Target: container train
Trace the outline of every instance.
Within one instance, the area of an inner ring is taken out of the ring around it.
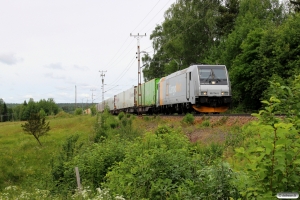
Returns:
[[[135,86],[112,97],[104,101],[97,104],[97,111],[103,112],[106,107],[112,114],[117,114],[121,112],[140,114],[156,114],[160,113],[167,114],[178,113],[178,114],[191,112],[195,111],[201,113],[217,113],[224,112],[228,109],[231,102],[231,87],[227,69],[225,65],[207,65],[193,64],[187,68],[176,72],[162,78],[156,78],[144,83],[139,86]]]

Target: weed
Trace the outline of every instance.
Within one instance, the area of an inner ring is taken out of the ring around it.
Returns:
[[[182,122],[190,125],[193,124],[194,124],[195,118],[193,115],[193,114],[188,113],[183,117]]]
[[[209,127],[210,125],[210,121],[209,120],[205,120],[200,124],[204,127]]]
[[[218,126],[222,126],[223,125],[227,122],[228,118],[228,116],[222,116],[219,120],[212,124],[212,127]]]
[[[123,120],[121,119],[125,117],[125,113],[124,112],[120,112],[118,115],[118,119],[121,120]]]
[[[151,120],[150,117],[146,116],[142,118],[146,121],[150,121]]]

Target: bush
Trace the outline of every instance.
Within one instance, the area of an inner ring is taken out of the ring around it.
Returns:
[[[123,120],[121,119],[125,117],[125,113],[124,112],[120,112],[118,115],[119,120]]]
[[[204,127],[209,127],[210,125],[210,121],[208,120],[204,120],[201,125]]]
[[[126,141],[117,136],[113,139],[106,139],[100,143],[96,143],[84,150],[81,154],[76,156],[72,161],[68,163],[69,168],[65,168],[64,175],[64,179],[67,180],[73,179],[73,189],[77,188],[76,187],[75,179],[74,174],[74,168],[76,165],[79,169],[81,180],[83,186],[89,186],[93,190],[95,190],[101,186],[101,184],[105,182],[105,177],[107,173],[115,164],[120,162],[124,159],[125,151],[124,149],[127,143]]]
[[[76,108],[75,113],[75,115],[82,115],[83,113],[83,112],[82,108]]]
[[[191,124],[189,125],[194,124],[194,121],[195,119],[193,115],[189,113],[188,113],[183,117],[182,122],[183,122],[187,124]]]
[[[232,182],[234,178],[233,173],[228,164],[220,162],[209,162],[213,165],[206,165],[203,161],[206,155],[200,150],[199,146],[195,147],[196,144],[191,144],[188,140],[186,136],[181,133],[166,127],[159,127],[155,134],[147,133],[144,138],[140,138],[133,142],[126,148],[124,160],[116,165],[107,174],[107,181],[103,186],[107,187],[112,192],[116,194],[121,194],[126,199],[219,199],[229,199],[229,197],[237,197],[238,193]],[[218,157],[223,152],[217,147],[211,147],[211,153],[217,153]]]
[[[68,118],[72,117],[72,115],[63,111],[61,111],[54,117],[61,118]]]
[[[68,137],[62,146],[62,148],[57,158],[52,158],[51,165],[51,174],[53,182],[52,190],[54,193],[67,195],[67,194],[75,188],[76,188],[76,182],[74,178],[74,174],[73,173],[72,178],[65,174],[67,170],[72,169],[74,173],[74,166],[69,165],[69,163],[78,153],[83,144],[81,143],[78,144],[79,135],[70,135],[72,136]]]
[[[97,110],[95,105],[94,105],[90,107],[91,112],[91,116],[95,116],[97,114]]]
[[[258,130],[258,133],[249,138],[243,146],[235,149],[237,161],[244,163],[244,168],[249,180],[240,186],[243,197],[250,198],[256,198],[266,199],[274,197],[280,191],[287,191],[294,192],[299,191],[300,179],[300,161],[299,157],[300,147],[300,142],[299,133],[300,127],[299,123],[300,115],[299,110],[300,106],[299,101],[300,94],[299,92],[300,86],[299,82],[300,76],[296,76],[290,87],[286,86],[282,86],[278,83],[271,82],[270,87],[270,99],[262,102],[266,107],[258,113],[252,115],[258,117],[258,122],[253,122],[252,127],[248,127],[244,131],[253,130],[253,127]],[[280,112],[286,112],[286,118],[281,118],[274,114]]]

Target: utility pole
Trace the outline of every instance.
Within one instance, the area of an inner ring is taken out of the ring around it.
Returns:
[[[137,35],[133,35],[131,34],[129,35],[137,39],[137,51],[136,55],[137,53],[138,65],[138,97],[137,102],[138,110],[138,114],[140,114],[141,110],[142,99],[141,90],[141,76],[140,59],[140,38],[144,37],[145,36],[146,36],[146,32],[145,35],[140,35],[139,36],[139,32]]]
[[[103,71],[98,70],[100,71],[98,72],[102,73],[100,75],[102,78],[102,99],[103,109],[105,109],[104,96],[104,82],[105,72],[108,72],[106,71],[101,70]]]
[[[93,91],[96,91],[96,89],[91,89],[92,93],[92,104],[93,106],[93,101],[94,97],[93,99],[94,94],[93,96]]]

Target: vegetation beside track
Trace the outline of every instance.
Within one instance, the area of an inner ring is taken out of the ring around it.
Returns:
[[[184,118],[172,117],[148,116],[138,117],[122,113],[117,116],[113,116],[105,112],[96,117],[86,116],[65,116],[49,118],[51,129],[48,137],[42,138],[44,146],[38,146],[32,138],[22,133],[19,122],[6,122],[1,124],[0,142],[3,161],[0,166],[1,174],[0,180],[1,186],[0,199],[63,199],[197,199],[274,199],[277,193],[283,191],[298,192],[300,183],[300,149],[298,100],[299,96],[299,84],[298,79],[292,88],[271,83],[271,87],[275,91],[269,100],[263,101],[265,108],[255,115],[256,119],[248,117],[229,117],[225,116],[213,117],[208,116],[196,117],[188,115]],[[77,187],[74,170],[77,165],[79,169],[83,189],[79,191]],[[277,112],[287,111],[285,118],[276,115]],[[286,106],[292,109],[286,111]]]

